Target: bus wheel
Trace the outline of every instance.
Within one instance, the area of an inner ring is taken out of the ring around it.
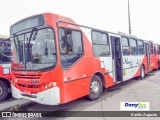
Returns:
[[[5,82],[1,81],[0,82],[0,102],[4,101],[7,97],[9,92],[8,91],[8,86]]]
[[[92,101],[97,99],[101,96],[103,88],[101,78],[99,76],[95,75],[94,75],[91,81],[90,86],[90,92],[88,96],[89,99],[92,100]]]
[[[141,80],[145,78],[145,70],[143,64],[140,69],[140,78]]]
[[[159,69],[159,67],[154,70],[158,71]]]

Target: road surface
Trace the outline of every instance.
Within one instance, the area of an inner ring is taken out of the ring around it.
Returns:
[[[10,107],[19,104],[23,106],[19,109],[25,111],[61,111],[59,110],[68,111],[120,111],[120,103],[123,102],[149,102],[151,111],[160,111],[160,79],[159,74],[160,76],[160,71],[154,71],[152,72],[147,74],[145,79],[143,80],[133,79],[115,86],[109,89],[104,89],[103,93],[101,98],[95,101],[90,101],[84,97],[69,103],[63,105],[55,106],[41,105],[37,103],[25,100],[16,100],[12,98],[5,102],[0,104],[0,110],[2,111],[8,107]],[[105,117],[79,118],[67,117],[69,118],[52,118],[53,119],[58,119],[72,120],[76,119],[80,120],[83,119],[98,120],[96,119],[103,120],[129,120],[127,119],[136,120],[150,120],[154,118],[140,118],[142,117],[136,118],[121,118]],[[159,120],[159,118],[155,118],[153,119]],[[29,119],[27,118],[23,118],[27,120]],[[52,119],[50,118],[44,118],[47,119]],[[37,120],[39,120],[38,117]]]

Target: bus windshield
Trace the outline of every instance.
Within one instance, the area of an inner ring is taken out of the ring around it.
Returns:
[[[10,63],[11,61],[10,57],[11,55],[11,42],[9,41],[5,41],[0,39],[0,50],[1,48],[0,57],[0,64]]]
[[[14,40],[15,48],[13,52],[13,61],[12,68],[16,70],[38,70],[47,68],[51,67],[55,65],[57,60],[56,56],[55,41],[54,33],[52,29],[48,28],[44,28],[42,29],[33,31],[14,36]]]

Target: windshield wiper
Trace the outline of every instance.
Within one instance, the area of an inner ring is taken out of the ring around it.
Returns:
[[[16,49],[16,50],[19,54],[20,60],[21,62],[21,50],[20,46],[21,48],[20,43],[18,36],[14,34],[13,36],[14,42]],[[16,41],[17,39],[17,43]],[[17,46],[17,44],[18,44],[18,45]]]
[[[20,41],[19,40],[18,36],[14,34],[13,37],[14,42],[17,53],[18,53],[20,62],[23,61],[23,48],[21,49]]]
[[[30,43],[32,39],[33,34],[35,31],[35,34],[33,38],[34,39],[36,37],[37,33],[37,28],[34,27],[34,29],[33,27],[30,35],[28,44],[30,44]]]
[[[27,46],[27,62],[31,61],[30,60],[30,56],[31,52],[30,47],[30,43],[32,39],[35,40],[36,39],[37,31],[38,31],[37,28],[33,27],[35,28],[32,28],[32,30],[30,34]],[[34,35],[34,36],[33,37],[33,35]]]
[[[16,36],[17,35],[13,34],[13,38],[16,49],[16,52],[18,50],[16,40],[16,38],[15,40]]]
[[[46,42],[45,51],[45,55],[48,56],[48,52],[47,41],[44,42]]]
[[[22,46],[20,45],[20,41],[19,39],[18,36],[15,37],[17,38],[17,43],[18,43],[18,53],[19,53],[20,61],[22,61],[23,64],[23,58],[24,56],[23,56],[23,45]],[[22,47],[22,48],[21,47]]]

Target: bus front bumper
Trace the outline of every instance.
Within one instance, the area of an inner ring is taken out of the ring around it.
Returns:
[[[23,92],[18,89],[12,84],[11,83],[12,95],[13,97],[18,99],[22,99],[21,98],[37,102],[38,103],[48,105],[59,105],[60,103],[60,91],[58,86],[57,88],[57,86],[50,89],[46,90],[42,92],[36,93],[38,94],[33,94],[30,96],[25,96],[24,93],[25,92]]]

